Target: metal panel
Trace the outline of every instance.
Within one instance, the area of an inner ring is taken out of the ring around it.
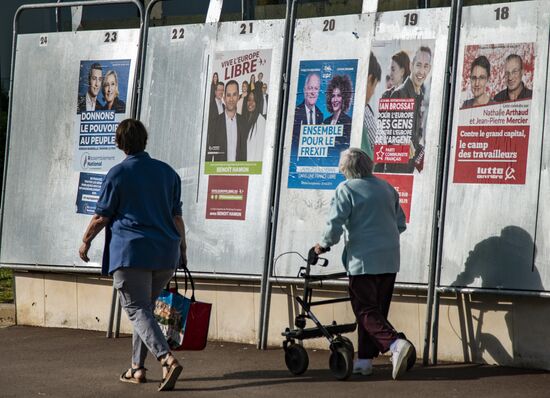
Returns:
[[[406,230],[401,236],[401,268],[396,281],[410,283],[428,283],[429,262],[432,251],[432,242],[437,184],[438,151],[443,145],[440,141],[441,119],[445,78],[450,12],[449,8],[408,11],[387,12],[378,14],[372,51],[377,57],[382,69],[382,81],[378,85],[370,103],[377,114],[376,100],[381,98],[382,94],[386,89],[386,76],[390,76],[391,58],[395,53],[402,51],[407,53],[412,63],[421,46],[426,46],[432,51],[430,71],[425,78],[424,85],[422,136],[425,151],[423,167],[408,175],[398,174],[384,174],[397,188],[401,178],[408,178],[412,183],[412,192],[400,187],[402,205],[410,215]],[[375,161],[379,160],[375,153]]]
[[[279,212],[275,257],[289,251],[296,251],[306,254],[308,249],[319,240],[330,201],[333,195],[333,190],[317,189],[288,189],[294,120],[297,96],[302,88],[299,85],[300,61],[317,60],[357,60],[355,92],[353,99],[353,115],[350,142],[352,146],[360,146],[362,126],[362,111],[365,105],[366,83],[370,45],[374,29],[374,14],[365,14],[326,18],[296,19],[292,61],[292,68],[283,160]],[[299,268],[303,263],[299,257],[292,255],[280,257],[274,265],[273,272],[274,276],[296,276]],[[327,256],[332,264],[321,272],[329,273],[341,269],[340,257],[343,245],[339,244]]]
[[[149,151],[154,156],[168,162],[179,172],[183,182],[182,190],[183,212],[187,230],[189,266],[195,271],[222,273],[261,274],[264,266],[268,228],[270,196],[277,110],[283,50],[284,20],[259,21],[150,28],[141,115],[150,131]],[[210,84],[215,56],[221,52],[258,49],[271,49],[271,63],[269,85],[269,105],[266,123],[262,175],[249,175],[245,220],[230,220],[206,219],[206,207],[209,176],[204,174],[205,148],[207,136]],[[172,30],[185,29],[185,38],[181,40],[171,40]]]
[[[546,2],[522,2],[470,7],[464,7],[460,40],[460,51],[456,62],[458,66],[451,146],[440,282],[444,285],[505,289],[546,290],[550,287],[547,269],[540,273],[545,266],[542,261],[533,267],[534,244],[537,221],[537,213],[548,47],[548,8]],[[524,85],[532,90],[532,99],[516,100],[504,104],[498,103],[500,96],[494,92],[508,88],[512,91],[518,75],[522,78]],[[468,108],[470,97],[477,98],[472,85],[477,78],[488,82],[482,93],[489,93],[498,104],[490,103],[480,107]],[[472,69],[473,59],[484,55],[491,64],[490,77],[475,74],[483,69]],[[519,61],[505,61],[510,54],[521,55],[523,66],[513,67],[515,63],[520,66]],[[512,139],[509,135],[509,131],[527,132]],[[512,115],[506,111],[526,111],[524,116]],[[540,245],[547,251],[544,239]],[[479,162],[482,156],[490,161]],[[536,238],[542,238],[543,231]]]
[[[78,257],[78,248],[89,217],[75,213],[75,202],[77,193],[79,174],[73,170],[74,138],[73,117],[75,113],[81,60],[110,59],[131,59],[129,82],[133,82],[138,47],[139,29],[117,30],[118,36],[116,42],[105,43],[105,31],[50,33],[46,35],[32,34],[18,36],[13,92],[11,134],[6,185],[1,257],[2,264],[16,263],[23,264],[99,266],[104,240],[99,237],[93,244],[90,253],[93,262],[84,265]],[[127,99],[133,96],[132,88],[133,84],[129,84]],[[47,35],[47,43],[42,39]]]

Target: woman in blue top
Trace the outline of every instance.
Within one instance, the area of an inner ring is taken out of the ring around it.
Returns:
[[[180,259],[186,264],[186,243],[181,200],[181,179],[169,165],[151,158],[145,151],[147,132],[141,121],[126,119],[120,123],[116,131],[116,145],[128,156],[109,171],[103,183],[95,213],[83,237],[79,253],[81,260],[89,262],[88,253],[92,240],[107,225],[106,240],[103,262],[103,274],[112,274],[114,286],[119,290],[121,303],[133,325],[133,345],[132,366],[119,377],[122,382],[141,383],[146,382],[144,363],[148,350],[160,361],[163,368],[163,378],[158,391],[173,389],[182,368],[171,352],[164,336],[153,315],[154,304],[162,289],[169,282]]]
[[[336,189],[331,205],[326,228],[320,243],[315,245],[316,254],[321,254],[328,248],[338,243],[345,227],[347,237],[343,254],[343,261],[349,275],[349,290],[352,307],[358,323],[358,358],[354,364],[354,374],[372,375],[372,360],[381,352],[392,351],[393,371],[392,375],[395,380],[406,370],[408,360],[413,352],[412,344],[400,336],[387,320],[396,274],[399,270],[400,260],[400,233],[406,229],[405,216],[399,202],[399,195],[390,184],[372,174],[373,162],[364,152],[357,148],[350,148],[341,154],[339,168],[346,178]]]

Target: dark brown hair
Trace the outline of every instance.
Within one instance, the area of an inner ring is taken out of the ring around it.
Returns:
[[[128,155],[131,155],[145,150],[148,135],[145,126],[140,121],[130,118],[122,121],[117,128],[115,140],[118,148],[123,151]]]

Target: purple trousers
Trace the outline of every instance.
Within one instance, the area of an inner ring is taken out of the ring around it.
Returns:
[[[386,274],[370,274],[349,276],[349,292],[351,300],[351,304],[358,323],[358,355],[359,359],[371,359],[378,356],[379,353],[388,351],[391,344],[398,337],[396,331],[387,320],[391,300],[396,277],[396,273],[390,273]]]

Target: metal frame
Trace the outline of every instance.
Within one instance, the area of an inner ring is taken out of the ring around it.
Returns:
[[[442,247],[444,228],[447,190],[449,175],[450,149],[452,142],[453,123],[457,70],[456,61],[460,47],[460,31],[462,16],[463,0],[453,0],[451,16],[455,18],[451,24],[451,34],[449,42],[453,44],[453,48],[449,48],[449,69],[450,79],[449,84],[450,88],[445,110],[447,119],[445,131],[446,137],[444,166],[440,188],[441,194],[439,223],[437,241],[437,257],[434,269],[430,269],[430,275],[435,278],[430,284],[431,288],[428,295],[425,337],[424,341],[423,364],[429,365],[429,353],[430,327],[431,329],[431,345],[432,357],[431,364],[437,365],[438,333],[440,298],[442,294],[453,293],[459,295],[475,294],[522,297],[550,298],[550,291],[529,291],[506,289],[477,288],[442,286],[440,285],[443,248]],[[546,60],[550,59],[550,53]],[[543,115],[543,124],[545,117]]]
[[[15,71],[16,49],[20,15],[27,10],[50,9],[55,9],[56,21],[56,30],[59,31],[59,21],[58,12],[60,8],[65,8],[77,6],[95,6],[121,4],[134,4],[138,10],[140,21],[140,36],[138,41],[137,56],[141,51],[141,37],[143,33],[143,25],[144,11],[141,3],[137,0],[93,0],[91,1],[78,1],[63,3],[59,2],[55,3],[33,4],[23,5],[18,8],[14,16],[13,25],[12,53],[10,75],[9,98],[9,103],[7,127],[6,142],[4,160],[3,180],[1,197],[0,201],[1,205],[0,216],[0,237],[2,236],[6,189],[9,152],[11,132],[11,124],[13,105],[13,90]],[[136,99],[136,79],[134,79],[133,86],[133,93],[131,107],[131,115],[135,115]],[[77,268],[65,267],[56,267],[56,272],[63,270],[62,272],[71,272]],[[18,265],[14,265],[9,268],[16,270],[24,266]],[[36,270],[39,265],[34,265],[27,268]],[[41,267],[38,270],[46,270],[50,267]],[[85,269],[89,273],[91,269]],[[16,299],[14,304],[17,305]]]

